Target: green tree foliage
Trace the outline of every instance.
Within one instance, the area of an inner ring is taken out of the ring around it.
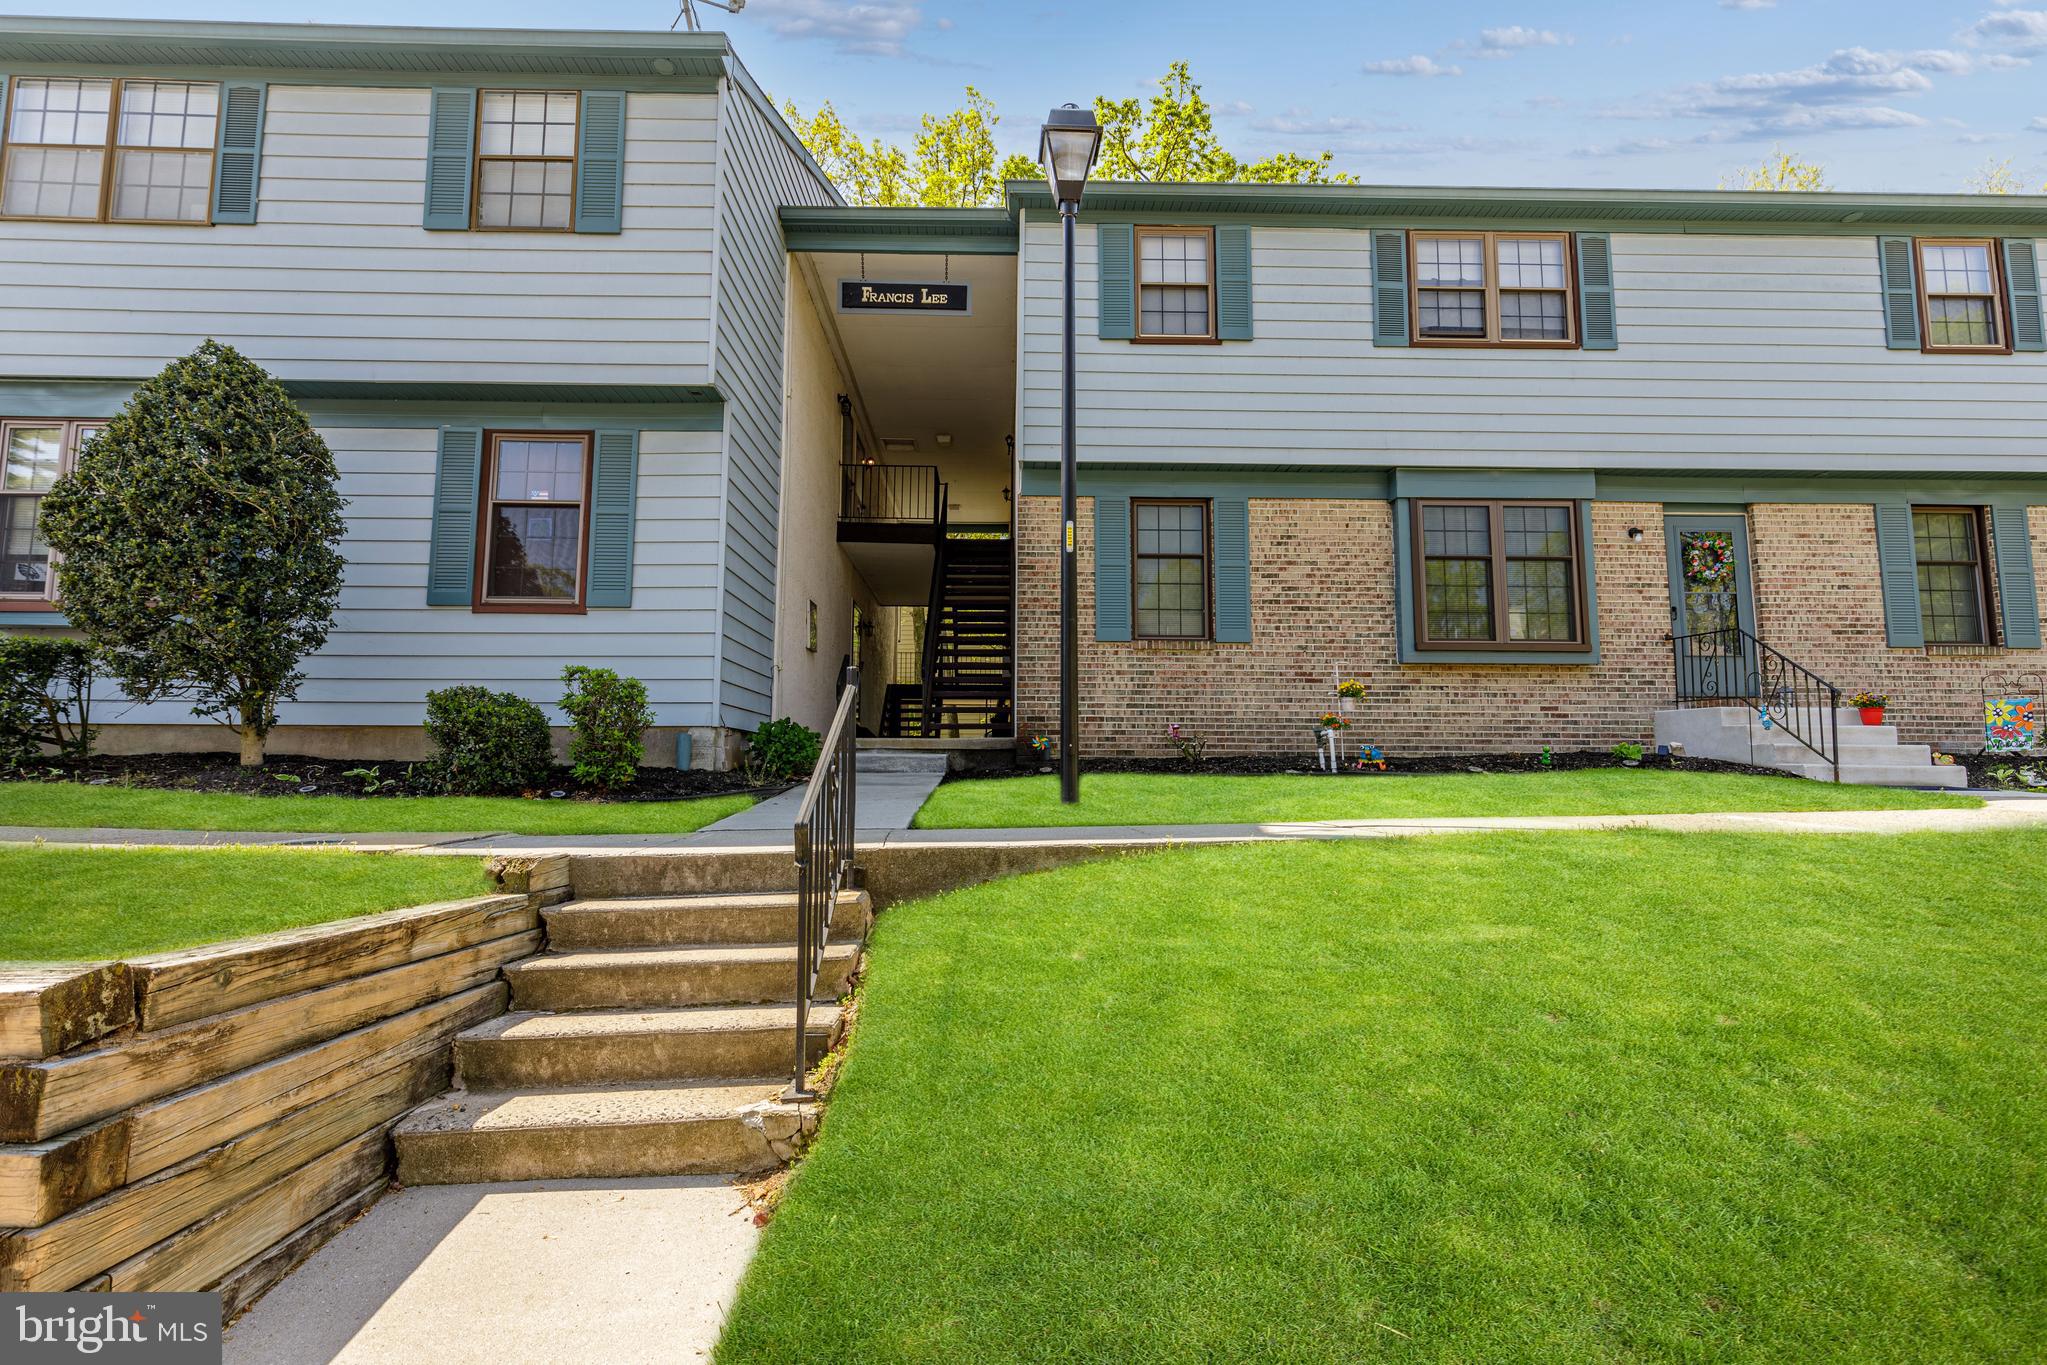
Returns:
[[[864,205],[966,207],[1000,204],[1005,181],[1039,179],[1043,171],[1028,155],[997,156],[995,134],[1001,118],[990,100],[968,85],[964,105],[944,115],[925,114],[909,149],[878,138],[864,140],[848,129],[829,101],[808,118],[791,102],[783,112],[813,157],[851,203]],[[1352,177],[1332,170],[1333,152],[1313,157],[1284,152],[1258,162],[1242,162],[1222,148],[1213,128],[1212,112],[1184,62],[1173,62],[1150,101],[1096,99],[1094,108],[1105,132],[1102,158],[1096,173],[1106,179],[1165,181],[1244,181],[1266,183],[1352,183]]]
[[[551,730],[539,705],[509,692],[494,692],[478,685],[460,685],[427,693],[425,728],[434,750],[424,772],[428,782],[437,791],[463,795],[517,794],[537,787],[547,781],[552,767]]]
[[[1719,181],[1718,187],[1723,190],[1824,192],[1833,189],[1827,182],[1825,168],[1818,163],[1800,160],[1796,155],[1777,146],[1762,163],[1752,167],[1740,167]]]
[[[0,639],[0,770],[34,763],[46,744],[67,758],[89,757],[94,733],[90,718],[93,671],[91,652],[86,644],[74,639],[24,636]]]
[[[643,734],[655,721],[644,684],[636,678],[622,677],[609,669],[572,665],[565,668],[561,677],[567,692],[559,703],[574,725],[568,756],[575,776],[580,782],[605,790],[632,785],[644,754]]]
[[[2025,193],[2026,189],[2019,174],[2014,171],[2011,158],[1986,160],[1964,183],[1965,191],[1974,194],[2012,195]],[[2042,185],[2041,193],[2047,193],[2047,185]]]
[[[1103,129],[1103,145],[1096,173],[1106,179],[1157,182],[1354,183],[1354,176],[1332,170],[1333,153],[1325,151],[1315,157],[1283,152],[1256,163],[1243,162],[1223,148],[1213,126],[1212,113],[1185,61],[1175,61],[1158,81],[1159,92],[1144,102],[1135,97],[1120,101],[1099,97],[1093,102],[1096,119]]]
[[[74,473],[58,481],[41,505],[49,542],[62,556],[60,587],[66,614],[94,646],[103,669],[136,701],[187,700],[196,714],[239,729],[243,765],[259,765],[280,703],[294,696],[303,677],[298,662],[325,642],[337,603],[345,561],[337,548],[344,525],[333,457],[302,411],[268,373],[228,346],[210,340],[151,379],[80,453]]]

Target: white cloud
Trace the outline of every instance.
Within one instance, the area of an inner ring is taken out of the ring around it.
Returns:
[[[794,39],[815,39],[831,43],[835,50],[848,54],[894,57],[906,55],[906,39],[924,23],[920,0],[879,0],[869,3],[842,3],[838,0],[756,0],[757,9],[777,36]]]
[[[1729,135],[1754,138],[1828,130],[1923,127],[1927,120],[1892,103],[1925,95],[1935,87],[1928,74],[1969,74],[1978,68],[1971,55],[1941,50],[1901,53],[1854,47],[1836,51],[1820,62],[1791,70],[1737,75],[1672,91],[1634,106],[1608,111],[1613,118],[1673,117],[1715,120]]]
[[[1964,39],[1972,43],[2006,48],[2020,54],[2047,54],[2047,10],[2013,9],[1985,15],[1962,32]]]
[[[1718,0],[1720,7],[1734,10],[1751,11],[1767,9],[1775,6],[1776,0]]]
[[[1418,54],[1410,57],[1376,61],[1365,63],[1362,69],[1366,74],[1431,78],[1445,76],[1460,76],[1464,73],[1460,66],[1439,64],[1425,55]]]
[[[1572,43],[1572,39],[1549,30],[1538,30],[1518,25],[1484,29],[1480,33],[1479,48],[1482,53],[1504,55],[1515,51],[1538,47],[1552,47]]]
[[[1413,131],[1412,124],[1390,123],[1368,118],[1337,116],[1313,116],[1307,110],[1292,109],[1281,115],[1253,120],[1249,126],[1257,131],[1291,137],[1320,138]]]
[[[2027,126],[2029,131],[2042,132],[2047,132],[2047,116],[2035,116]]]

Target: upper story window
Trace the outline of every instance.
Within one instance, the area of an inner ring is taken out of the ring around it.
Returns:
[[[73,467],[78,449],[103,426],[96,422],[23,420],[0,422],[0,597],[12,606],[47,603],[55,597],[51,550],[39,524],[42,499],[57,479]]]
[[[579,95],[575,92],[515,91],[486,90],[480,93],[476,186],[476,226],[481,229],[571,231],[578,137]]]
[[[1568,502],[1416,501],[1413,538],[1420,547],[1421,571],[1415,637],[1416,648],[1574,649],[1587,646],[1583,555],[1575,504]]]
[[[1576,346],[1570,242],[1569,234],[1489,232],[1419,232],[1412,234],[1412,277],[1414,336],[1416,343],[1475,346]]]
[[[1212,340],[1216,337],[1213,280],[1213,230],[1206,228],[1138,228],[1138,339],[1174,342],[1198,342]]]
[[[2005,349],[1997,244],[1989,240],[1922,240],[1916,244],[1920,260],[1921,309],[1926,322],[1926,349],[1936,351],[2001,351]]]
[[[220,87],[214,83],[102,78],[18,78],[10,83],[5,135],[4,183],[0,183],[0,214],[10,217],[136,223],[209,223],[211,212]]]
[[[483,486],[484,515],[480,520],[480,586],[476,606],[529,611],[579,611],[583,605],[590,441],[588,434],[540,433],[493,433],[488,437]]]

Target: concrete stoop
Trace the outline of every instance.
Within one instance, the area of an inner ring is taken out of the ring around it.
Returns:
[[[773,893],[627,897],[575,901],[543,911],[548,950],[504,968],[514,1011],[463,1031],[455,1041],[457,1089],[413,1111],[394,1130],[400,1182],[410,1185],[595,1177],[761,1173],[791,1159],[815,1125],[815,1106],[784,1101],[794,1051],[796,958],[793,894]],[[834,908],[832,934],[806,1031],[806,1054],[814,1063],[829,1048],[841,1021],[836,999],[854,971],[873,909],[866,892],[847,892]]]
[[[1834,767],[1775,724],[1766,727],[1753,709],[1742,705],[1659,710],[1654,719],[1654,741],[1680,750],[1685,756],[1769,767],[1816,780],[1832,781]],[[1869,785],[1958,788],[1967,786],[1967,773],[1963,767],[1933,764],[1929,745],[1900,743],[1895,725],[1863,725],[1858,711],[1842,707],[1837,714],[1841,782]],[[1816,728],[1826,720],[1824,711],[1800,717]]]

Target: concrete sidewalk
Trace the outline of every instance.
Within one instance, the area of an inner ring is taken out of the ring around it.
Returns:
[[[513,1361],[687,1362],[708,1359],[759,1235],[743,1197],[728,1181],[713,1176],[408,1187],[384,1198],[279,1283],[224,1335],[225,1361],[232,1365],[383,1365],[427,1361],[443,1365],[500,1365]]]
[[[1808,833],[1813,834],[1957,832],[2019,827],[2047,827],[2047,797],[1990,801],[1981,810],[1923,810],[1441,818],[1393,818],[1347,821],[1141,826],[1101,826],[928,830],[861,827],[857,843],[864,848],[1082,845],[1128,847],[1223,842],[1354,839],[1485,832],[1647,829],[1687,832]],[[759,828],[707,829],[688,835],[316,834],[202,832],[170,830],[0,827],[0,842],[44,841],[72,845],[190,847],[247,844],[322,847],[435,854],[786,851],[792,847],[789,824]]]

